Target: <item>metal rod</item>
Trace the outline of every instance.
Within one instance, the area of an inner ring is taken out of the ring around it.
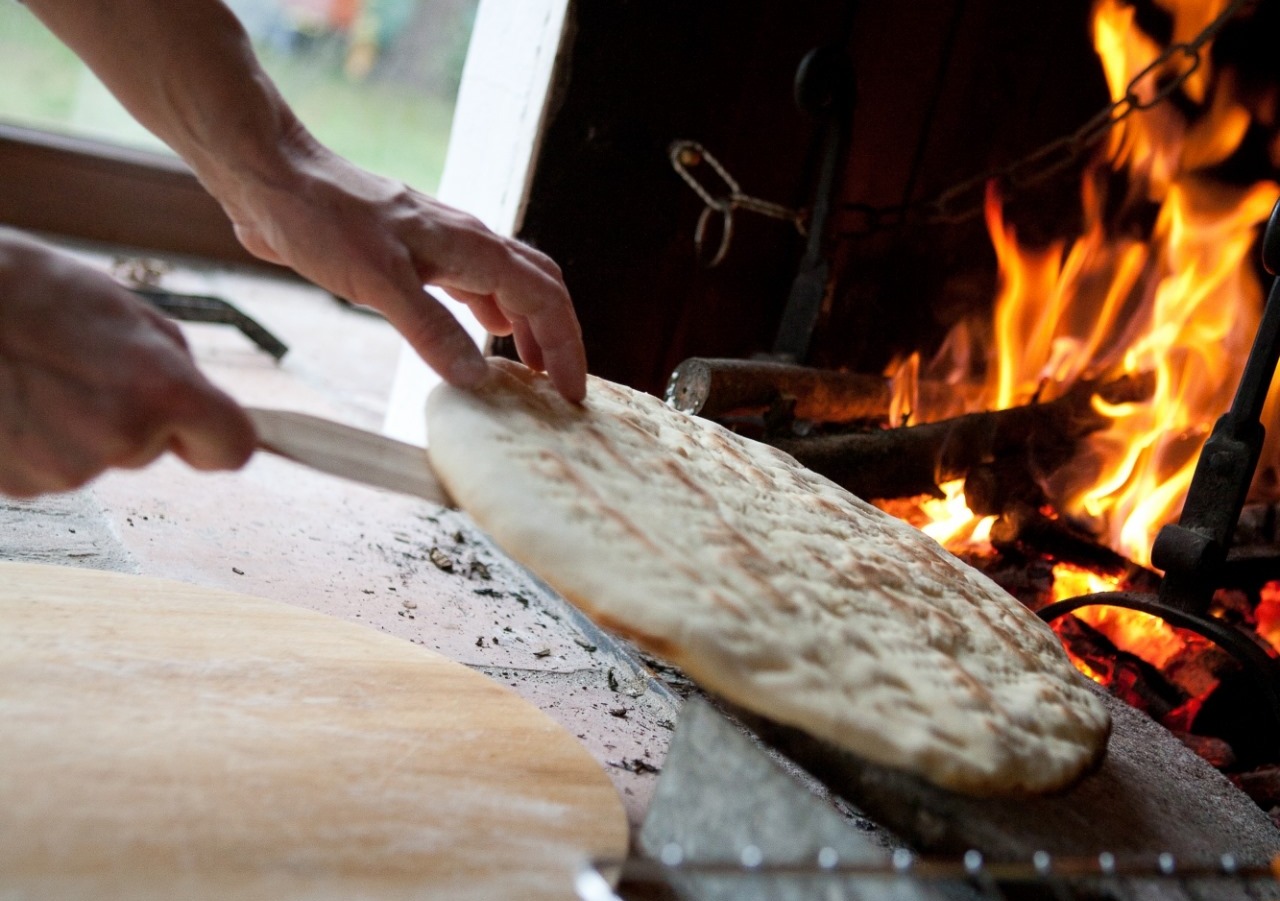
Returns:
[[[1228,414],[1236,423],[1247,426],[1260,420],[1266,399],[1280,356],[1280,280],[1273,281],[1254,343],[1251,349],[1235,396]],[[1279,204],[1272,221],[1280,212]]]
[[[183,294],[145,287],[132,287],[133,293],[149,302],[157,309],[172,318],[182,321],[231,325],[236,328],[257,346],[278,361],[289,351],[287,345],[258,322],[238,308],[224,299],[212,296]]]
[[[1280,860],[1244,862],[1231,852],[1182,862],[1168,852],[1120,856],[1106,851],[1094,856],[1055,857],[1043,851],[1034,853],[1029,860],[988,861],[976,850],[954,858],[918,857],[902,848],[879,861],[841,861],[833,848],[823,848],[810,859],[789,861],[692,860],[663,853],[666,860],[643,857],[591,860],[583,866],[576,884],[598,894],[579,894],[584,899],[618,897],[599,893],[613,882],[606,874],[639,881],[664,882],[677,875],[758,878],[808,877],[898,879],[906,877],[926,881],[989,879],[1001,883],[1100,878],[1159,879],[1227,879],[1280,884]]]
[[[1280,665],[1254,640],[1234,626],[1209,617],[1173,608],[1161,603],[1153,596],[1129,592],[1111,592],[1082,596],[1048,605],[1036,613],[1043,621],[1050,622],[1066,614],[1087,606],[1109,606],[1135,610],[1161,619],[1175,626],[1195,632],[1224,650],[1241,665],[1259,691],[1275,727],[1274,735],[1280,735]]]

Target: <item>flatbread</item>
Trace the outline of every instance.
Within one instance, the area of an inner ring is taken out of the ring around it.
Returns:
[[[906,770],[945,788],[976,795],[1045,793],[1064,787],[1100,760],[1110,730],[1108,713],[1070,663],[1053,633],[1018,601],[915,529],[863,501],[781,452],[675,410],[653,397],[592,376],[583,407],[562,400],[546,378],[507,360],[494,360],[494,375],[475,393],[442,386],[427,401],[431,461],[452,496],[498,544],[600,623],[673,663],[705,688],[742,707],[839,745],[875,763]]]

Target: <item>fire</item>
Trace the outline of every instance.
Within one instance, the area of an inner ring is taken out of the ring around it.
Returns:
[[[1112,125],[1081,179],[1082,233],[1044,246],[1021,242],[994,185],[988,189],[984,212],[999,269],[992,323],[960,323],[924,370],[930,380],[962,381],[972,371],[985,373],[972,410],[1005,409],[1058,397],[1083,380],[1105,382],[1136,375],[1155,388],[1149,401],[1093,406],[1111,425],[1088,438],[1073,463],[1053,473],[1036,473],[1057,517],[1092,533],[1099,541],[1138,564],[1148,565],[1156,532],[1179,515],[1202,446],[1217,419],[1229,408],[1259,322],[1264,299],[1252,258],[1259,231],[1280,194],[1276,182],[1226,183],[1210,171],[1237,152],[1252,123],[1230,71],[1213,72],[1209,43],[1198,38],[1228,7],[1229,0],[1154,0],[1172,22],[1166,46],[1146,34],[1127,0],[1094,0],[1092,37],[1114,104]],[[1149,615],[1117,607],[1087,606],[1053,624],[1065,637],[1089,628],[1178,684],[1189,700],[1165,718],[1187,730],[1218,677],[1185,664],[1209,647],[1207,640]],[[944,485],[945,498],[924,504],[925,531],[953,550],[982,551],[993,520],[979,520],[965,506],[960,485]],[[1054,601],[1116,590],[1118,580],[1060,562],[1054,567]],[[1085,674],[1122,692],[1137,670],[1120,660],[1079,656],[1067,640],[1068,654]],[[1264,589],[1256,614],[1260,634],[1280,649],[1280,585],[1279,581]],[[1261,465],[1280,464],[1280,428],[1271,427]],[[1173,79],[1184,103],[1158,102]],[[1280,419],[1275,392],[1263,415],[1269,423]],[[915,386],[913,369],[896,382]],[[1164,62],[1154,65],[1168,47],[1179,46]],[[897,409],[915,410],[914,397]]]
[[[995,517],[976,518],[968,509],[964,501],[962,480],[958,479],[943,483],[940,487],[944,497],[921,501],[918,507],[928,520],[921,526],[921,530],[944,546],[963,544],[973,545],[987,542]]]
[[[1256,610],[1257,622],[1257,631],[1275,650],[1280,651],[1280,582],[1270,582],[1262,587],[1260,601]]]
[[[1228,408],[1260,317],[1262,293],[1249,265],[1258,231],[1280,193],[1280,186],[1266,180],[1249,186],[1224,185],[1203,171],[1237,150],[1251,120],[1234,98],[1230,74],[1214,77],[1206,44],[1192,72],[1193,56],[1180,52],[1130,86],[1164,49],[1136,25],[1134,8],[1121,0],[1096,0],[1092,34],[1113,99],[1120,101],[1130,90],[1144,104],[1152,99],[1165,77],[1189,74],[1179,89],[1204,112],[1191,121],[1171,102],[1133,111],[1116,122],[1082,184],[1083,234],[1045,247],[1023,246],[994,189],[988,192],[986,218],[1000,271],[982,409],[1001,409],[1058,396],[1080,379],[1142,374],[1152,377],[1156,392],[1149,402],[1096,407],[1113,421],[1110,428],[1091,437],[1078,465],[1049,477],[1047,487],[1058,511],[1137,563],[1148,564],[1155,531],[1178,515],[1202,444],[1214,422]],[[1172,18],[1172,41],[1191,41],[1226,7],[1226,0],[1158,0]],[[1133,211],[1155,203],[1160,208],[1149,234],[1135,234]],[[943,535],[967,536],[950,509]],[[1110,197],[1123,184],[1124,197]]]
[[[1232,204],[1216,205],[1195,182],[1172,184],[1156,223],[1148,266],[1157,272],[1150,294],[1127,324],[1141,329],[1119,359],[1120,372],[1154,372],[1156,391],[1151,402],[1104,409],[1115,424],[1090,443],[1100,469],[1094,483],[1064,500],[1065,512],[1098,524],[1111,545],[1136,562],[1147,563],[1155,531],[1177,514],[1190,481],[1199,450],[1213,423],[1229,406],[1259,320],[1261,301],[1259,284],[1244,272],[1257,224],[1266,218],[1277,197],[1277,186],[1268,183],[1251,188]]]
[[[1183,636],[1158,617],[1125,608],[1101,606],[1080,608],[1075,615],[1103,634],[1120,650],[1127,651],[1161,669],[1185,650],[1188,645]],[[1053,593],[1055,601],[1116,590],[1116,579],[1067,564],[1059,564],[1054,570],[1055,580]]]
[[[1063,563],[1056,566],[1054,572],[1053,601],[1061,601],[1089,594],[1094,594],[1116,590],[1118,586],[1116,578],[1107,576],[1070,564]]]

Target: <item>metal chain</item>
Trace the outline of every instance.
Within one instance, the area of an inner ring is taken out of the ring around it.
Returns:
[[[1010,165],[972,177],[949,188],[932,199],[914,204],[877,208],[859,204],[843,204],[842,212],[863,216],[862,227],[841,230],[840,238],[853,237],[910,222],[933,224],[958,224],[976,217],[982,213],[986,185],[994,179],[1010,190],[1019,190],[1038,184],[1076,163],[1116,126],[1134,113],[1158,106],[1177,92],[1202,65],[1204,46],[1247,5],[1257,0],[1232,0],[1194,39],[1169,46],[1129,80],[1122,95],[1088,120],[1076,131],[1048,142]],[[1180,57],[1175,75],[1162,80],[1166,68],[1176,57]]]
[[[794,209],[742,193],[739,184],[716,158],[699,143],[689,140],[677,140],[670,145],[668,153],[673,168],[705,204],[695,228],[694,242],[697,255],[709,269],[719,264],[727,253],[732,240],[735,210],[741,209],[768,217],[790,222],[801,235],[805,234],[806,211]],[[708,259],[706,253],[706,238],[712,220],[715,215],[721,216],[720,237],[716,249]],[[706,166],[720,182],[714,189],[704,184],[693,172]]]
[[[1130,79],[1123,94],[1073,132],[1050,141],[1011,164],[961,181],[930,199],[914,203],[877,207],[866,204],[842,203],[838,211],[847,224],[837,235],[842,240],[909,224],[957,224],[967,222],[982,213],[987,183],[995,180],[1012,192],[1035,185],[1079,162],[1109,132],[1133,113],[1154,108],[1176,93],[1202,65],[1205,45],[1244,8],[1259,0],[1232,0],[1193,40],[1173,43]],[[727,254],[732,238],[732,211],[742,209],[793,222],[802,234],[808,213],[742,194],[736,181],[708,151],[695,141],[679,140],[670,145],[669,154],[673,167],[706,204],[695,230],[695,246],[701,259],[704,255],[704,244],[711,217],[718,213],[723,217],[720,241],[707,266],[716,266]],[[709,191],[691,172],[705,162],[727,189],[719,194]],[[1176,74],[1168,78],[1165,69],[1177,58]]]

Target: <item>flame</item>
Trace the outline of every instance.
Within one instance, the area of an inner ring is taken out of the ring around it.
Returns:
[[[1186,642],[1168,623],[1157,617],[1137,611],[1114,607],[1092,607],[1079,610],[1074,614],[1105,635],[1119,649],[1133,654],[1161,670],[1186,649]]]
[[[1161,618],[1126,608],[1102,606],[1087,606],[1074,610],[1073,615],[1105,636],[1117,648],[1135,655],[1158,669],[1163,669],[1172,661],[1185,653],[1188,647],[1188,633],[1177,630]],[[1054,569],[1053,601],[1117,590],[1119,580],[1071,564],[1059,563]],[[1069,654],[1073,662],[1086,676],[1107,685],[1108,677],[1074,654]]]
[[[1110,429],[1090,442],[1100,469],[1093,484],[1065,499],[1063,506],[1067,512],[1101,524],[1109,544],[1137,562],[1147,563],[1154,534],[1162,524],[1176,518],[1197,460],[1197,453],[1215,419],[1228,408],[1260,317],[1260,288],[1244,267],[1258,223],[1265,219],[1277,197],[1277,186],[1266,182],[1249,189],[1232,204],[1218,205],[1194,182],[1172,185],[1158,218],[1153,238],[1154,290],[1129,322],[1141,329],[1124,353],[1118,370],[1127,373],[1151,372],[1155,375],[1155,394],[1150,402],[1098,408],[1114,420]]]
[[[1112,591],[1118,589],[1118,580],[1114,577],[1108,576],[1068,563],[1059,563],[1053,569],[1054,579],[1052,600],[1056,602],[1086,595]]]
[[[1199,61],[1181,49],[1154,67],[1166,47],[1194,41],[1230,0],[1154,0],[1170,17],[1169,45],[1160,44],[1141,29],[1134,6],[1124,0],[1093,0],[1092,36],[1115,107],[1113,125],[1081,181],[1081,234],[1036,247],[1021,241],[994,185],[988,188],[984,212],[998,267],[998,287],[991,323],[960,323],[925,370],[929,381],[961,382],[970,372],[984,373],[972,409],[1004,409],[1060,396],[1083,380],[1102,382],[1136,376],[1154,386],[1150,400],[1121,404],[1093,403],[1110,427],[1090,437],[1072,465],[1039,477],[1056,513],[1138,564],[1148,565],[1156,531],[1179,515],[1203,443],[1217,419],[1228,410],[1261,317],[1262,293],[1251,258],[1261,226],[1280,195],[1280,185],[1270,181],[1228,185],[1210,170],[1234,155],[1252,124],[1231,72],[1213,72],[1208,42],[1199,48]],[[1162,671],[1190,700],[1168,716],[1170,725],[1187,730],[1218,677],[1185,665],[1207,647],[1206,639],[1149,615],[1118,607],[1086,606],[1073,614],[1120,648]],[[952,550],[982,550],[994,518],[980,520],[965,508],[961,484],[943,485],[943,498],[923,503],[924,530]],[[1054,569],[1055,601],[1116,590],[1117,579],[1059,562]],[[1124,695],[1126,681],[1140,681],[1133,667],[1104,659],[1085,660],[1067,643],[1068,656],[1084,674]],[[1280,581],[1264,588],[1256,613],[1259,634],[1280,650]],[[894,410],[929,412],[918,396],[915,360],[902,365],[902,398]],[[1280,429],[1270,428],[1262,465],[1280,466]],[[1179,77],[1182,102],[1152,103]],[[1263,421],[1280,419],[1280,392],[1272,392]],[[1066,636],[1067,617],[1053,625]]]
[[[1162,668],[1186,649],[1186,640],[1162,619],[1141,612],[1119,607],[1089,606],[1074,611],[1074,615],[1104,635],[1119,649],[1132,653],[1158,668]],[[1118,579],[1070,564],[1060,563],[1054,567],[1053,599],[1056,601],[1117,590]],[[1086,666],[1081,670],[1096,680],[1097,674]]]
[[[890,402],[887,419],[891,428],[910,424],[914,419],[919,403],[918,388],[920,361],[920,353],[914,352],[901,361],[893,360],[887,370],[890,382]]]
[[[921,530],[944,546],[984,544],[988,541],[991,527],[995,520],[994,516],[978,518],[971,513],[964,501],[963,480],[958,479],[943,483],[940,487],[943,494],[942,498],[922,500],[919,504],[919,509],[929,520],[921,526]]]
[[[1256,609],[1257,625],[1257,632],[1274,649],[1280,653],[1280,582],[1273,581],[1264,585],[1260,593],[1260,601]]]
[[[1259,228],[1280,194],[1280,186],[1267,180],[1243,187],[1215,182],[1202,170],[1232,155],[1250,125],[1250,116],[1234,98],[1234,79],[1214,77],[1206,43],[1199,65],[1180,87],[1189,101],[1204,105],[1192,124],[1172,102],[1132,111],[1115,124],[1080,189],[1084,227],[1081,236],[1040,247],[1023,246],[993,187],[984,210],[1000,272],[982,408],[1003,409],[1060,394],[1080,379],[1147,374],[1156,388],[1151,402],[1095,406],[1113,425],[1090,439],[1079,465],[1049,477],[1048,489],[1058,510],[1137,563],[1149,564],[1151,546],[1158,527],[1177,518],[1202,444],[1214,422],[1229,406],[1260,317],[1262,293],[1249,261]],[[1152,100],[1163,79],[1188,72],[1194,59],[1182,51],[1129,86],[1164,50],[1136,24],[1134,7],[1120,0],[1095,0],[1093,38],[1113,99],[1121,100],[1130,90],[1142,103]],[[1225,8],[1227,0],[1157,0],[1172,18],[1172,42],[1190,41]],[[1156,202],[1160,207],[1149,235],[1116,226],[1116,215]],[[948,508],[940,531],[953,548],[969,534]],[[1128,187],[1121,204],[1107,196],[1119,183]]]

